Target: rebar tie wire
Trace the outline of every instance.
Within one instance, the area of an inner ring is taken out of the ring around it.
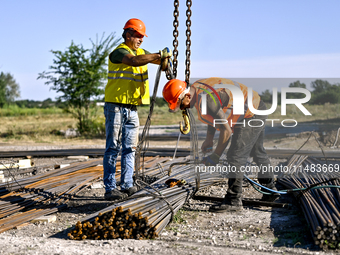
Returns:
[[[161,192],[154,188],[152,186],[145,182],[139,179],[136,179],[135,181],[137,185],[141,187],[142,189],[146,191],[152,196],[155,198],[163,199],[166,203],[171,211],[171,218],[169,223],[173,221],[174,215],[175,213],[173,208],[169,201],[161,194]],[[158,195],[151,191],[147,189],[145,189],[145,186],[148,186],[150,188],[159,194],[160,195]],[[140,182],[144,185],[144,186],[143,186],[137,183]],[[131,197],[127,199],[135,198],[134,197],[134,196]],[[146,197],[148,195],[142,195]]]
[[[160,171],[160,173],[164,176],[162,177],[166,176],[166,175],[165,171],[161,163],[158,162],[156,165],[159,167]]]
[[[10,163],[10,168],[7,168],[7,167],[2,161],[0,162],[9,173],[10,175],[13,179],[18,185],[22,190],[23,188],[20,184],[16,179],[15,177],[10,170],[13,169],[13,164],[14,166],[13,158]],[[10,191],[9,182],[8,184],[8,188]]]
[[[307,143],[312,135],[313,135],[319,146],[319,148],[320,148],[325,159],[327,164],[328,164],[327,158],[323,149],[320,143],[315,135],[314,129],[310,134],[306,141],[301,145],[303,146],[300,146],[300,148],[294,152],[291,156],[292,157],[298,153]]]

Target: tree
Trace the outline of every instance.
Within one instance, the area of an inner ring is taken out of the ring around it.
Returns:
[[[19,86],[14,79],[14,77],[9,73],[4,74],[6,73],[1,72],[0,75],[0,108],[2,108],[5,104],[9,104],[14,102],[16,98],[19,98],[20,96]]]
[[[290,92],[286,94],[286,97],[289,99],[293,99],[304,98],[305,96],[305,94],[301,93],[292,93]],[[294,88],[305,88],[306,90],[306,85],[305,83],[301,83],[299,80],[289,84],[289,87]]]
[[[333,104],[340,103],[340,84],[331,84],[327,81],[318,79],[311,83],[312,87],[314,88],[310,102],[312,104],[320,104],[331,103]]]
[[[267,106],[270,105],[272,105],[273,101],[272,91],[271,93],[267,88],[261,95],[260,93],[261,101],[262,99],[264,103],[265,102]],[[277,92],[277,101],[278,105],[281,105],[281,92]]]
[[[261,93],[263,94],[260,94],[261,99],[266,103],[272,103],[272,93],[267,89],[263,92]]]
[[[44,109],[52,107],[55,105],[51,98],[49,98],[47,99],[43,101],[42,100],[41,108],[46,108]]]
[[[316,93],[324,93],[322,92],[326,91],[331,88],[332,85],[327,81],[321,80],[322,79],[318,79],[312,82],[311,83],[312,88],[314,89],[313,92]]]
[[[65,52],[59,51],[51,51],[54,55],[53,65],[49,67],[50,71],[45,71],[39,74],[38,79],[47,79],[46,85],[52,85],[51,89],[63,94],[56,99],[60,102],[64,100],[68,109],[78,119],[78,129],[81,134],[89,131],[91,123],[90,114],[91,101],[96,100],[103,95],[107,74],[106,61],[108,56],[115,45],[117,45],[120,39],[115,39],[113,33],[104,39],[104,33],[101,39],[98,43],[98,36],[95,44],[90,38],[92,45],[92,49],[86,49],[81,45],[76,45],[72,42]]]

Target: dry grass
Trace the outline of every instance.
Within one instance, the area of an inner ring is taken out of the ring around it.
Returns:
[[[0,143],[6,144],[11,143],[40,143],[57,144],[84,143],[82,142],[92,143],[88,140],[96,141],[96,139],[105,139],[104,135],[94,138],[77,138],[67,139],[61,134],[61,130],[66,130],[69,128],[77,128],[77,120],[72,115],[61,111],[54,114],[43,114],[38,111],[36,115],[29,115],[15,114],[16,116],[9,116],[0,115]],[[151,124],[154,125],[167,125],[178,124],[182,119],[181,114],[177,114],[169,113],[166,107],[155,107]],[[149,111],[149,107],[139,107],[138,111],[141,125],[145,124]],[[105,127],[105,120],[103,112],[103,109],[100,109],[94,118],[97,124]]]
[[[32,141],[38,143],[52,143],[61,139],[61,136],[57,135],[60,130],[65,130],[68,128],[76,128],[76,120],[69,114],[52,114],[50,115],[22,116],[5,117],[1,117],[0,134],[0,141],[4,143],[17,141],[24,142]]]
[[[306,122],[318,120],[339,119],[340,117],[340,105],[338,104],[331,104],[327,103],[323,105],[304,105],[305,107],[312,115],[306,116],[294,105],[288,105],[287,108],[287,112],[286,116],[282,116],[281,113],[281,106],[278,106],[275,112],[268,117],[271,119],[294,119],[298,121],[299,122]],[[271,105],[267,105],[268,110],[270,106]]]
[[[155,107],[153,111],[152,117],[151,120],[151,125],[178,125],[179,122],[183,120],[182,116],[180,111],[176,113],[172,113],[168,111],[168,107]],[[138,110],[139,117],[140,121],[140,125],[144,125],[147,119],[149,112],[149,107],[140,107]]]

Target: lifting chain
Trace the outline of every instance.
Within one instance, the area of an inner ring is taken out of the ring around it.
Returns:
[[[177,61],[178,53],[178,49],[177,51],[178,43],[178,39],[177,39],[179,34],[178,29],[179,23],[178,19],[179,15],[179,0],[174,0],[174,20],[173,24],[174,28],[173,33],[174,38],[173,43],[173,66],[172,73],[167,72],[166,75],[167,79],[169,80],[177,77],[177,71],[178,59]],[[192,13],[191,8],[192,4],[192,0],[187,0],[186,3],[187,9],[186,14],[187,18],[186,23],[187,28],[186,33],[186,57],[185,64],[186,68],[185,73],[185,80],[188,86],[189,86],[190,74],[190,60],[191,50],[190,52],[191,40],[190,38],[191,34],[191,17]]]
[[[190,52],[191,40],[190,38],[191,34],[191,28],[190,30],[191,24],[191,13],[192,15],[191,8],[192,2],[191,0],[187,0],[186,2],[187,8],[186,14],[187,18],[186,23],[187,28],[186,33],[186,38],[187,36],[186,43],[186,58],[185,63],[186,67],[185,74],[185,80],[187,84],[187,87],[189,87],[190,73],[190,60],[191,50]]]
[[[178,39],[177,39],[179,34],[178,29],[179,23],[178,19],[179,15],[179,0],[175,0],[174,3],[174,20],[173,24],[174,28],[173,34],[174,38],[173,43],[174,50],[173,51],[173,78],[176,78],[177,76],[177,69],[178,59],[177,61],[178,51],[177,49],[178,45]],[[171,78],[168,74],[167,77],[170,81]]]

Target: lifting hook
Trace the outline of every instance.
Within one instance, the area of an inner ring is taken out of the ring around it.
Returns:
[[[184,122],[185,126],[183,127],[182,123],[180,123],[180,132],[185,135],[189,133],[190,131],[190,123],[187,111],[186,109],[182,111],[182,115]]]

